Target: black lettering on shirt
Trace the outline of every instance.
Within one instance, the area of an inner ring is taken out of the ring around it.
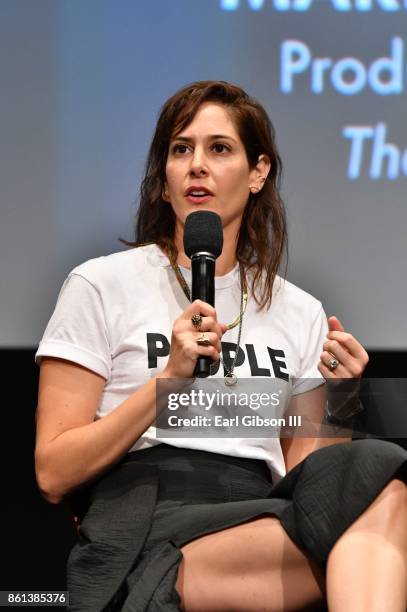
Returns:
[[[164,357],[169,355],[170,351],[170,344],[165,335],[158,333],[146,333],[147,342],[148,364],[148,368],[158,368],[158,357]],[[224,364],[224,375],[226,375],[231,368],[237,349],[238,351],[235,364],[235,368],[241,366],[245,361],[246,356],[244,351],[241,347],[234,343],[228,342],[222,342],[222,357]],[[275,377],[288,381],[290,375],[282,369],[287,369],[284,351],[267,347]],[[255,349],[253,344],[245,344],[252,377],[253,376],[271,376],[271,371],[267,368],[260,367],[258,364]],[[213,364],[211,372],[212,376],[219,371],[220,362]]]
[[[232,366],[233,361],[236,354],[237,346],[235,343],[226,342],[222,342],[222,356],[224,365],[227,369],[227,371],[224,367],[224,374],[225,376]],[[239,347],[237,356],[235,364],[235,368],[241,366],[245,360],[245,356],[244,352],[241,347]],[[215,372],[215,369],[212,373],[217,373],[218,367]]]
[[[286,369],[287,368],[286,363],[278,358],[279,357],[285,358],[284,351],[270,348],[271,347],[267,347],[270,358],[273,368],[274,374],[276,378],[280,378],[287,381],[289,380],[289,375],[287,372],[283,372],[281,368],[282,367]]]
[[[257,361],[255,350],[253,344],[246,344],[247,353],[251,371],[251,376],[266,376],[270,377],[271,373],[269,369],[259,367]]]
[[[156,368],[158,364],[158,357],[164,357],[169,355],[170,349],[170,344],[165,336],[165,335],[157,333],[146,333],[147,339],[148,361],[148,368]]]

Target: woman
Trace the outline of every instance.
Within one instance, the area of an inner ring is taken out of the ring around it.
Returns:
[[[238,87],[222,82],[197,82],[178,91],[163,107],[152,143],[142,186],[135,249],[92,260],[76,268],[66,280],[36,356],[41,368],[37,422],[36,470],[40,491],[54,504],[79,492],[87,500],[82,513],[78,541],[68,561],[68,585],[73,610],[271,610],[315,609],[327,599],[330,610],[404,611],[406,602],[407,532],[406,453],[399,446],[376,440],[349,441],[319,438],[187,438],[157,439],[154,427],[157,380],[170,378],[174,381],[192,377],[198,355],[212,359],[214,377],[288,380],[293,396],[289,409],[300,410],[315,423],[322,423],[325,411],[323,379],[360,378],[368,359],[365,351],[334,316],[329,319],[329,330],[320,302],[276,275],[286,244],[285,214],[278,190],[281,168],[272,127],[263,108]],[[189,263],[183,248],[184,219],[195,210],[210,210],[221,216],[225,246],[216,262],[216,309],[199,300],[188,305]],[[250,296],[244,308],[246,286]]]

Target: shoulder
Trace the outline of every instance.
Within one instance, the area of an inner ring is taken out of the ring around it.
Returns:
[[[304,318],[306,316],[314,320],[319,315],[323,314],[323,309],[321,301],[312,295],[291,282],[277,275],[274,283],[273,292],[273,299],[274,307],[283,309],[287,312]]]
[[[281,300],[286,302],[290,302],[301,307],[306,306],[315,309],[322,307],[321,301],[306,291],[289,281],[277,275],[275,279],[273,290],[273,297],[276,301]]]
[[[152,273],[157,268],[165,257],[155,243],[143,246],[137,247],[103,256],[100,256],[86,261],[77,266],[69,272],[69,277],[76,276],[82,277],[96,288],[101,289],[110,286],[112,289],[120,285],[131,282],[132,287],[139,277],[145,277],[147,273]]]

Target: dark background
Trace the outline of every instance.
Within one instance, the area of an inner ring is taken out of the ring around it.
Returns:
[[[0,350],[1,369],[5,394],[3,406],[3,437],[4,443],[3,470],[3,497],[1,523],[2,529],[2,566],[0,590],[65,590],[65,564],[76,537],[72,516],[65,504],[55,505],[47,503],[41,496],[36,485],[34,469],[35,417],[39,369],[34,363],[35,349]],[[378,403],[367,401],[366,409],[356,425],[359,430],[364,429],[378,435],[382,432],[385,436],[395,411],[399,414],[404,408],[404,399],[407,393],[388,403],[384,397]],[[370,379],[401,378],[405,375],[407,352],[388,352],[368,351],[371,358],[363,376]],[[404,417],[403,437],[392,440],[407,448],[406,421]],[[402,384],[406,387],[407,381],[404,377]]]

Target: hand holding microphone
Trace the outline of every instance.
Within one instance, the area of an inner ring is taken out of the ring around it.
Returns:
[[[215,307],[215,265],[216,259],[222,251],[223,241],[223,235],[220,217],[215,213],[208,211],[196,211],[187,217],[184,230],[184,248],[185,252],[191,260],[192,286],[190,294],[191,304],[174,323],[172,334],[169,360],[164,372],[166,376],[176,378],[205,377],[209,376],[211,363],[219,359],[221,351],[221,338],[227,329],[227,325],[217,321]]]

